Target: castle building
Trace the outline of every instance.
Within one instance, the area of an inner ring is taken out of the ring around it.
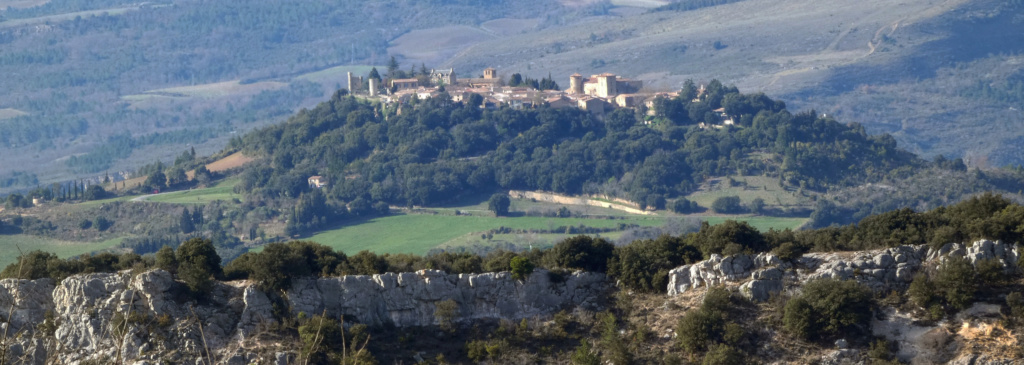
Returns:
[[[614,97],[621,93],[635,93],[641,89],[643,85],[641,80],[633,80],[619,77],[610,73],[605,73],[598,75],[593,75],[584,81],[581,75],[577,74],[570,76],[570,86],[569,93],[580,95],[584,94],[595,97],[604,98],[609,98]]]
[[[418,83],[418,79],[412,78],[405,79],[391,79],[391,86],[394,90],[398,91],[399,90],[414,89],[418,88],[419,84]]]
[[[453,69],[449,69],[445,70],[431,70],[430,78],[435,84],[442,85],[453,85],[457,84],[457,80],[456,75]]]
[[[570,76],[570,86],[568,90],[567,89],[568,93],[578,95],[584,95],[583,83],[583,79],[582,75],[578,73],[574,73],[574,74]]]

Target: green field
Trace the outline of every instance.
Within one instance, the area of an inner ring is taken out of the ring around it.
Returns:
[[[648,226],[661,226],[664,222],[664,217],[645,217],[623,220],[587,219],[581,218],[507,217],[454,216],[416,214],[396,215],[371,219],[362,223],[316,234],[310,240],[350,253],[366,250],[382,253],[408,253],[423,254],[435,247],[458,237],[475,232],[482,232],[503,226],[515,229],[551,229],[564,226],[615,227],[620,223],[633,223]]]
[[[89,242],[71,242],[21,234],[16,235],[0,235],[0,269],[1,269],[15,262],[19,254],[18,247],[25,253],[36,250],[54,253],[60,257],[64,258],[107,249],[117,246],[124,238],[116,238],[103,241]]]
[[[244,196],[234,193],[234,186],[239,182],[238,178],[224,180],[209,188],[197,189],[174,192],[156,195],[145,199],[146,201],[155,202],[179,204],[206,204],[210,202],[218,200],[229,201],[236,199],[242,200]]]
[[[636,224],[643,226],[662,226],[667,217],[635,217],[611,220],[605,219],[526,217],[510,217],[456,216],[416,214],[409,214],[375,218],[361,223],[319,233],[308,239],[351,254],[363,250],[368,250],[379,253],[406,253],[423,254],[431,249],[443,244],[449,245],[464,243],[471,243],[474,238],[479,239],[479,233],[503,226],[515,229],[552,229],[560,226],[617,227],[619,223]],[[748,221],[760,230],[766,230],[771,227],[778,229],[799,227],[806,219],[798,218],[748,217],[729,218],[723,217],[700,217],[714,224],[719,223],[727,219],[736,219]],[[554,242],[565,236],[556,234],[533,235],[548,242]],[[516,234],[494,236],[500,239],[515,239]],[[610,238],[616,238],[620,233],[601,234]]]
[[[743,204],[748,204],[756,198],[762,198],[766,206],[777,207],[812,206],[813,202],[810,198],[799,195],[795,192],[789,191],[780,186],[777,178],[761,176],[733,176],[732,178],[737,182],[736,186],[727,186],[725,177],[714,184],[709,188],[694,192],[685,198],[698,203],[702,207],[710,208],[715,199],[725,196],[739,196]]]

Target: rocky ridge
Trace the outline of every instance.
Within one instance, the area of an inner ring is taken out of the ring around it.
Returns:
[[[764,301],[783,291],[798,291],[802,283],[819,278],[831,278],[845,280],[856,280],[878,293],[886,293],[892,290],[906,289],[919,270],[937,266],[950,257],[966,257],[973,265],[985,260],[996,260],[1008,270],[1013,270],[1024,252],[1017,246],[997,241],[979,240],[971,244],[949,243],[938,249],[932,249],[925,245],[907,245],[877,250],[852,252],[808,253],[790,263],[770,253],[751,255],[742,254],[730,256],[713,255],[710,259],[671,270],[669,274],[668,295],[674,296],[702,287],[727,284],[739,284],[740,294],[754,301]],[[1007,359],[997,354],[976,353],[961,350],[971,347],[972,328],[987,328],[986,333],[992,333],[991,329],[999,326],[999,305],[976,303],[973,307],[962,312],[956,319],[932,324],[918,324],[909,313],[902,313],[894,308],[883,308],[884,314],[872,321],[873,335],[900,343],[899,358],[914,364],[934,364],[938,363],[986,365],[1004,365],[1021,363],[1019,359]],[[870,364],[864,350],[847,348],[845,339],[836,343],[836,349],[827,353],[818,361],[822,364]],[[960,327],[959,331],[949,330],[949,326]],[[936,348],[935,343],[945,344]]]
[[[754,255],[740,254],[731,256],[713,255],[710,259],[673,269],[669,273],[668,295],[674,296],[692,289],[731,282],[741,283],[740,292],[749,299],[763,301],[785,289],[785,283],[796,284],[819,278],[850,279],[856,280],[876,291],[880,291],[903,287],[911,282],[915,273],[926,265],[938,266],[948,256],[964,256],[974,264],[983,260],[997,260],[1009,269],[1015,266],[1023,253],[1017,246],[997,241],[979,240],[969,245],[950,243],[937,250],[924,245],[905,245],[891,248],[867,251],[849,252],[808,253],[793,262],[786,262],[770,252]]]
[[[13,310],[9,320],[5,309],[0,314],[0,331],[10,326],[9,337],[16,339],[10,350],[11,358],[22,364],[46,364],[55,362],[79,364],[89,360],[104,362],[122,357],[130,364],[156,364],[168,359],[178,363],[201,363],[205,355],[226,364],[287,363],[290,354],[261,352],[253,337],[275,324],[274,302],[250,282],[217,283],[205,299],[197,301],[188,297],[169,272],[154,270],[137,274],[129,272],[75,275],[56,284],[51,280],[0,280],[0,308]],[[598,310],[609,286],[604,274],[579,272],[563,275],[537,270],[525,281],[512,280],[510,273],[461,274],[455,275],[433,270],[423,270],[413,273],[390,273],[377,275],[295,280],[293,287],[283,297],[294,313],[318,314],[324,312],[336,318],[343,316],[371,325],[418,326],[436,325],[435,309],[438,302],[451,299],[457,304],[456,322],[486,319],[517,319],[551,315],[561,309],[580,307]]]

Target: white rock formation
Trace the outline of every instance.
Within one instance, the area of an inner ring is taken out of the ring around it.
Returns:
[[[76,363],[86,360],[114,359],[120,354],[131,364],[196,363],[207,346],[224,364],[279,363],[288,359],[288,353],[265,354],[263,359],[248,350],[256,347],[250,340],[267,326],[276,323],[271,300],[253,285],[244,283],[216,283],[207,298],[198,302],[184,295],[182,284],[175,282],[170,274],[159,269],[134,275],[128,272],[75,275],[55,286],[52,280],[0,280],[0,308],[9,308],[14,302],[14,314],[9,320],[5,309],[0,316],[0,332],[7,325],[23,339],[12,345],[10,354],[26,359],[21,363],[42,364],[55,357],[62,363]],[[604,274],[576,272],[554,282],[546,270],[537,270],[525,281],[514,281],[508,272],[471,275],[450,275],[439,271],[427,270],[410,273],[295,280],[293,288],[286,293],[287,304],[297,313],[318,314],[325,310],[332,316],[345,316],[370,325],[423,326],[435,324],[435,304],[450,299],[458,304],[457,322],[479,319],[514,319],[551,315],[559,310],[580,307],[597,309],[609,286]],[[53,313],[57,324],[52,344],[31,337],[44,321],[47,312]]]
[[[681,266],[669,272],[668,295],[677,295],[691,289],[728,282],[743,283],[740,288],[741,293],[751,299],[762,301],[783,290],[785,282],[800,283],[819,278],[854,279],[875,290],[884,290],[909,284],[922,265],[937,265],[948,256],[963,256],[975,264],[983,260],[997,260],[1009,269],[1015,266],[1022,253],[1017,246],[997,241],[979,240],[968,246],[956,243],[950,243],[937,250],[930,249],[925,245],[907,245],[877,250],[854,252],[809,253],[796,260],[795,265],[782,262],[777,256],[767,253],[762,253],[752,257],[744,254],[727,257],[713,254],[710,259],[689,265]]]

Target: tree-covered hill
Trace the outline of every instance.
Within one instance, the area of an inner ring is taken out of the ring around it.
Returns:
[[[449,202],[463,194],[489,192],[502,189],[544,190],[567,194],[604,193],[663,209],[664,200],[686,195],[710,177],[738,174],[775,176],[786,186],[818,191],[858,185],[905,174],[929,163],[899,149],[889,135],[869,136],[860,125],[845,125],[812,112],[790,113],[782,103],[760,94],[746,95],[714,81],[699,102],[691,102],[693,88],[684,89],[680,98],[658,100],[653,117],[646,116],[643,110],[619,109],[601,118],[576,108],[480,109],[481,97],[473,95],[464,102],[452,102],[446,93],[428,100],[400,106],[371,104],[338,91],[331,99],[310,110],[303,110],[285,123],[268,127],[233,141],[230,148],[241,148],[265,162],[251,165],[242,175],[241,190],[267,197],[297,197],[308,188],[306,178],[315,175],[326,176],[330,182],[327,198],[345,202],[360,200],[398,205],[432,205]],[[713,117],[710,112],[722,106],[739,123],[719,129],[699,127],[698,122]]]

